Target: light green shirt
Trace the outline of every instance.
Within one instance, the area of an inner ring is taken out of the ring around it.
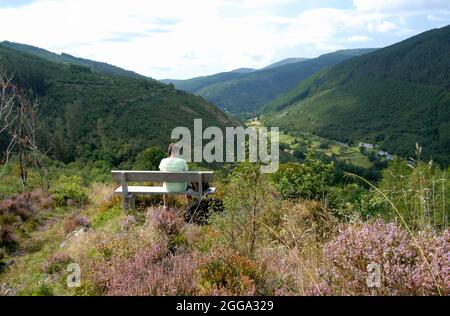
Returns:
[[[188,171],[188,167],[187,163],[184,159],[178,158],[174,158],[170,157],[162,160],[159,166],[160,171],[167,172],[179,172]],[[182,192],[186,191],[187,187],[187,183],[164,183],[163,186],[168,192]]]

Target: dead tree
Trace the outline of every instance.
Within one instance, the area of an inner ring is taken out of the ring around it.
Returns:
[[[17,114],[15,111],[15,107],[17,100],[17,95],[18,91],[17,87],[13,83],[13,75],[10,75],[4,70],[0,67],[0,134],[9,130],[15,122],[17,118]],[[15,142],[15,138],[11,138],[10,142],[5,148],[3,153],[0,153],[5,157],[0,157],[1,164],[5,165],[0,171],[0,176],[2,176],[4,172],[6,166],[9,160],[10,155]]]
[[[17,155],[19,161],[20,175],[24,191],[28,191],[29,187],[28,178],[29,165],[33,165],[41,177],[41,185],[44,192],[47,192],[50,185],[49,182],[49,172],[46,162],[45,164],[46,153],[40,150],[36,136],[38,127],[38,114],[39,104],[38,99],[27,92],[19,91],[17,95],[17,119],[11,128],[12,134],[12,139],[14,139],[14,151]]]

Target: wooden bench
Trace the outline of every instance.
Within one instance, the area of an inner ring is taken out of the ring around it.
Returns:
[[[123,209],[126,210],[135,208],[135,195],[189,195],[194,197],[199,201],[202,199],[203,195],[215,194],[215,188],[209,188],[207,191],[203,192],[203,183],[210,183],[213,179],[213,171],[197,171],[175,172],[147,171],[111,171],[113,180],[121,184],[115,191],[115,194],[121,194],[122,196]],[[128,186],[130,182],[136,183],[143,182],[155,182],[160,183],[164,182],[187,183],[197,183],[198,191],[191,189],[181,192],[167,192],[163,186]]]

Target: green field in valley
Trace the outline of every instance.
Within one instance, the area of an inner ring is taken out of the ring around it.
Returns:
[[[330,157],[334,156],[339,160],[360,167],[368,169],[374,166],[365,155],[363,155],[360,151],[357,145],[352,146],[332,140],[320,137],[316,135],[299,131],[288,131],[290,132],[280,131],[279,136],[280,144],[284,144],[289,146],[288,148],[284,148],[284,151],[293,154],[297,148],[311,149],[314,152],[324,154]],[[261,122],[255,119],[253,119],[246,122],[246,126],[251,127],[258,127],[263,126]]]

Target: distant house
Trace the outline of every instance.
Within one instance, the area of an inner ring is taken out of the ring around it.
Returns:
[[[379,158],[384,157],[388,160],[393,160],[393,155],[392,155],[385,151],[378,151],[377,153],[377,157]]]
[[[370,149],[374,149],[376,147],[372,144],[361,142],[360,142],[359,145],[360,148]]]

